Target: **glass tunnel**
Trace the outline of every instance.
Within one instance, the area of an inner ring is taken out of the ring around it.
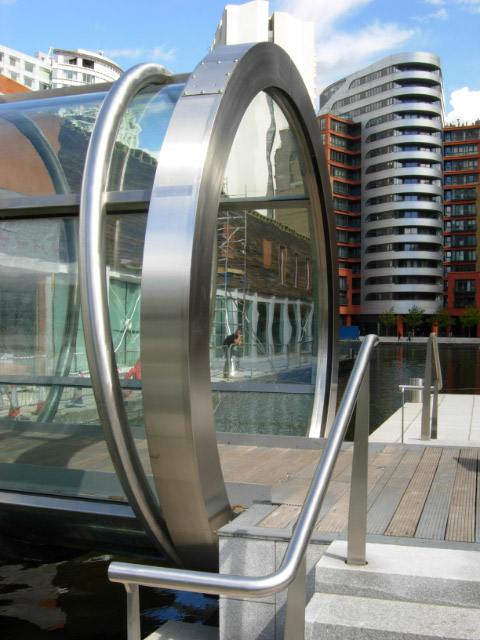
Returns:
[[[328,176],[314,111],[303,82],[287,54],[273,43],[215,48],[190,75],[174,75],[157,65],[144,64],[127,71],[115,84],[0,96],[0,537],[3,541],[71,546],[96,545],[109,549],[159,552],[177,564],[211,571],[218,563],[216,530],[233,517],[219,459],[216,436],[218,432],[319,437],[328,432],[335,408],[338,358],[336,242]]]

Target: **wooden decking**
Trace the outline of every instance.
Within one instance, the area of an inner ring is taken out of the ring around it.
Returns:
[[[368,533],[374,535],[428,540],[479,543],[480,539],[478,471],[480,447],[448,447],[371,443],[369,447],[368,514]],[[265,529],[290,529],[300,510],[322,450],[318,443],[310,448],[307,440],[298,448],[285,447],[285,438],[280,446],[270,446],[267,437],[258,444],[259,438],[245,436],[245,440],[231,438],[232,444],[218,444],[224,477],[227,482],[271,485],[272,505],[262,511],[262,516],[255,525]],[[100,472],[113,476],[114,470],[100,429],[87,435],[42,433],[39,424],[36,430],[23,433],[17,429],[0,431],[0,463],[16,463],[44,467]],[[346,530],[348,513],[352,456],[352,445],[345,444],[339,456],[317,523],[317,532],[335,537]],[[150,469],[146,440],[137,438],[137,448],[145,468]]]
[[[369,464],[367,533],[376,535],[444,541],[479,542],[478,503],[477,489],[479,448],[468,448],[370,444]],[[321,451],[286,449],[232,445],[220,445],[219,450],[226,481],[244,481],[271,484],[273,509],[255,525],[266,528],[282,528],[291,526],[299,512]],[[346,529],[349,503],[352,448],[346,448],[340,454],[320,514],[316,529],[318,533],[339,534]]]

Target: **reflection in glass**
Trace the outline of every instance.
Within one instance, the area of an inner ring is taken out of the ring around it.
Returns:
[[[123,495],[113,470],[100,425],[90,381],[78,304],[72,304],[72,292],[77,290],[76,238],[77,219],[8,220],[0,223],[0,264],[2,271],[0,292],[0,437],[7,446],[0,449],[0,474],[3,489],[18,482],[23,489],[23,465],[34,465],[36,471],[28,473],[30,491],[102,497]],[[123,384],[127,412],[145,470],[151,474],[143,423],[143,407],[141,395],[141,371],[139,343],[140,307],[140,286],[146,218],[145,214],[107,215],[106,242],[107,270],[109,285],[109,306],[113,342],[119,374]],[[46,411],[52,397],[53,409]]]
[[[305,195],[304,173],[297,144],[285,116],[271,97],[261,92],[250,105],[236,135],[225,174],[222,199],[217,223],[216,300],[211,342],[211,372],[216,430],[299,435],[307,435],[312,412],[315,378],[313,337],[315,297],[311,274],[312,263],[311,220],[309,208],[285,200],[284,196]],[[251,209],[243,198],[266,198],[266,209]],[[234,343],[234,332],[241,329],[241,345]]]
[[[100,93],[17,102],[0,105],[0,144],[9,164],[0,173],[0,201],[21,196],[39,196],[80,192],[85,158],[91,134],[105,95]],[[109,178],[109,190],[148,189],[152,187],[158,156],[169,121],[183,85],[172,85],[166,86],[152,85],[143,90],[132,100],[121,123],[115,144]]]

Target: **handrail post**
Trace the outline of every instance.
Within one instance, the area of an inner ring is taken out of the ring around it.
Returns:
[[[141,640],[140,627],[139,589],[139,586],[135,584],[125,583],[125,587],[127,594],[127,640]]]
[[[424,378],[423,401],[421,428],[421,440],[430,440],[431,434],[431,408],[430,404],[432,369],[432,340],[429,339],[427,346],[426,360]]]
[[[287,595],[284,640],[299,640],[304,638],[305,630],[306,585],[306,555],[304,555],[294,580],[288,587]]]
[[[403,445],[404,441],[404,404],[405,388],[401,387],[402,398],[401,417],[401,442]]]
[[[435,375],[434,385],[432,413],[431,422],[431,439],[437,439],[438,414],[438,380]]]
[[[359,392],[356,408],[354,446],[348,524],[348,537],[347,564],[366,565],[366,539],[367,505],[368,463],[369,410],[370,392],[370,363],[368,363]]]

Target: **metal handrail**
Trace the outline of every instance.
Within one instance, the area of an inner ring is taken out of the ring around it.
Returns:
[[[437,439],[438,407],[438,393],[443,387],[443,381],[439,353],[437,336],[433,333],[431,333],[428,340],[425,366],[424,385],[398,385],[402,395],[401,420],[401,443],[404,443],[404,400],[405,390],[423,390],[422,410],[421,440]],[[430,405],[430,397],[432,391],[434,395],[432,411]],[[432,383],[432,357],[434,366],[433,386]]]
[[[124,583],[127,591],[128,623],[129,640],[140,639],[140,631],[138,613],[138,585],[160,587],[228,596],[257,597],[276,594],[289,586],[295,587],[294,581],[300,583],[303,590],[303,613],[305,605],[305,556],[342,443],[358,399],[362,406],[357,408],[356,429],[362,421],[363,431],[368,433],[368,387],[370,355],[378,340],[377,335],[369,335],[364,339],[354,366],[322,457],[319,463],[286,551],[280,568],[270,575],[258,577],[238,576],[169,568],[145,566],[119,562],[112,562],[107,573],[111,581]],[[348,558],[352,563],[365,564],[366,516],[366,479],[368,442],[363,447],[363,481],[354,481],[358,478],[359,456],[354,456],[354,467],[352,471],[351,505],[349,517],[349,545]],[[297,620],[293,624],[288,612],[290,604],[287,600],[287,616],[285,638],[301,638],[304,632],[299,630],[299,623],[304,630],[304,612],[303,623]],[[291,608],[296,611],[298,616],[301,588],[295,592],[297,600]],[[359,514],[359,530],[350,519]],[[358,499],[357,484],[365,495]],[[361,515],[357,506],[361,505]]]

